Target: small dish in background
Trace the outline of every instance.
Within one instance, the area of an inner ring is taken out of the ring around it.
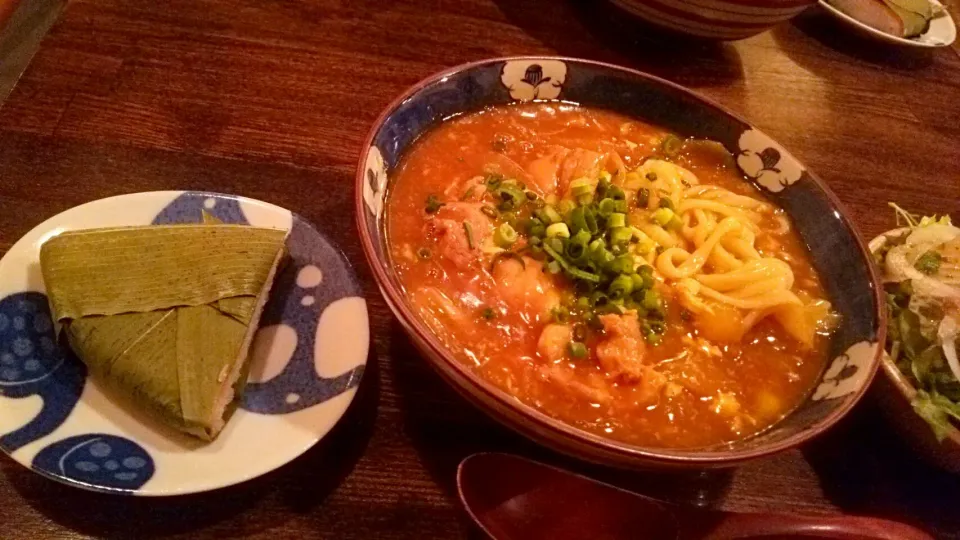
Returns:
[[[616,6],[640,19],[659,27],[690,36],[714,40],[728,41],[743,39],[766,31],[792,18],[815,4],[816,0],[713,0],[709,2],[694,0],[610,0]]]
[[[818,0],[825,12],[849,26],[862,35],[895,45],[910,47],[927,48],[937,48],[951,45],[956,39],[956,26],[950,14],[938,0],[929,1],[942,12],[931,20],[926,31],[918,36],[909,38],[900,37],[884,32],[866,24],[847,14],[832,5],[826,0]]]

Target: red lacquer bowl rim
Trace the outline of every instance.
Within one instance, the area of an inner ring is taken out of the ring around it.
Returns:
[[[492,400],[502,407],[511,409],[537,426],[537,431],[549,433],[550,438],[588,445],[594,450],[609,457],[616,455],[619,462],[632,461],[639,465],[657,463],[668,465],[712,467],[736,464],[777,453],[797,446],[820,434],[835,424],[853,408],[865,394],[878,370],[886,331],[886,314],[882,302],[880,282],[870,259],[870,251],[845,208],[822,180],[805,167],[811,181],[815,183],[839,214],[844,225],[852,231],[857,247],[866,262],[874,297],[875,315],[878,322],[876,351],[870,361],[868,376],[861,387],[842,405],[815,423],[781,440],[762,446],[740,450],[733,449],[709,450],[643,447],[605,438],[577,428],[535,409],[489,383],[453,357],[435,335],[409,307],[403,294],[393,286],[387,274],[380,265],[373,242],[367,231],[368,216],[363,197],[367,152],[385,121],[401,104],[441,78],[481,66],[520,60],[555,61],[592,66],[621,72],[650,81],[692,98],[747,126],[753,125],[715,102],[675,83],[637,70],[604,62],[561,56],[531,55],[492,58],[466,63],[432,74],[408,88],[387,106],[370,128],[361,148],[355,179],[355,218],[363,250],[381,292],[406,331],[414,333],[430,350],[424,352],[429,361],[449,379],[469,383],[470,387],[462,390],[482,393],[488,402]]]

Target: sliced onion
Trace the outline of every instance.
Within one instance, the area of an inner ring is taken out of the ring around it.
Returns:
[[[914,267],[908,256],[911,246],[904,245],[891,249],[888,253],[886,259],[886,271],[888,276],[898,282],[908,279],[912,281],[913,288],[915,293],[939,298],[960,300],[960,289],[956,288],[924,274]]]
[[[951,370],[958,381],[960,381],[960,360],[957,355],[956,344],[958,333],[958,328],[957,323],[952,317],[948,316],[942,319],[938,329],[938,337],[946,359]]]

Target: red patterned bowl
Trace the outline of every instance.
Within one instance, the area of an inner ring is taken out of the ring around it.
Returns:
[[[782,22],[790,19],[817,2],[817,0],[611,0],[612,3],[646,21],[660,27],[685,34],[706,38],[724,40],[733,40],[742,39],[765,31]]]

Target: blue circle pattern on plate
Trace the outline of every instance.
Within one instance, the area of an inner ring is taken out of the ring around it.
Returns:
[[[104,434],[87,434],[67,438],[57,442],[41,450],[34,459],[33,466],[36,470],[60,477],[64,477],[90,488],[108,491],[134,491],[142,487],[153,475],[155,471],[154,462],[142,447],[125,438]]]
[[[39,396],[43,404],[38,414],[23,426],[0,437],[0,450],[11,453],[50,434],[66,421],[82,395],[87,373],[85,365],[66,347],[57,345],[47,295],[36,292],[22,292],[0,299],[0,396],[17,399]],[[90,488],[106,491],[133,491],[140,488],[154,473],[154,462],[147,452],[133,441],[115,435],[81,435],[55,442],[42,449],[30,464],[37,472],[71,483],[78,483]],[[109,471],[114,461],[108,460],[103,469],[94,462],[98,454],[112,454],[119,460],[114,471]],[[82,441],[98,440],[90,449],[90,459],[76,461],[84,455],[76,450]]]
[[[358,385],[364,370],[362,364],[334,378],[321,377],[316,371],[314,359],[317,329],[323,311],[334,302],[346,298],[362,296],[359,285],[341,253],[307,221],[293,214],[291,230],[286,241],[288,259],[278,275],[261,319],[261,326],[284,325],[293,329],[297,337],[297,344],[286,366],[279,375],[263,383],[251,382],[246,385],[241,404],[243,409],[262,414],[284,414],[306,409],[329,400]],[[153,224],[202,222],[204,211],[225,223],[249,224],[237,200],[227,195],[198,192],[187,192],[180,195],[157,216]],[[296,281],[302,269],[312,266],[319,270],[323,280],[314,287],[300,287]],[[307,296],[313,297],[312,303],[302,301]]]
[[[68,355],[57,345],[48,302],[46,295],[36,292],[24,292],[8,296],[0,301],[0,396],[17,399],[38,396],[42,399],[43,405],[38,415],[19,429],[0,436],[0,449],[10,453],[51,433],[65,421],[79,400],[83,390],[86,373],[85,366],[72,355]]]

